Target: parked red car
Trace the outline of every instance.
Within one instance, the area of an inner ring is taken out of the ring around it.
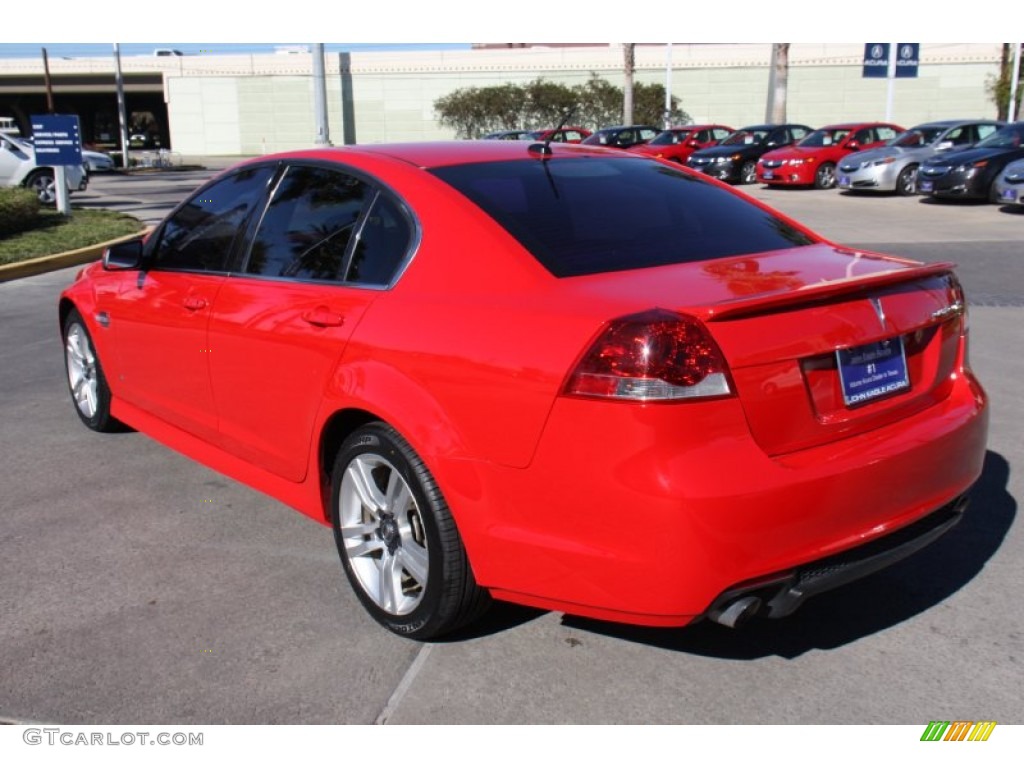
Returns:
[[[631,147],[629,151],[652,156],[661,159],[673,160],[683,165],[696,150],[714,146],[734,132],[731,127],[720,125],[689,125],[665,130],[648,143]]]
[[[578,144],[591,135],[591,131],[581,127],[575,126],[571,126],[558,129],[544,129],[531,132],[530,138],[539,141],[549,141],[560,143]]]
[[[796,145],[775,150],[762,156],[757,165],[757,180],[768,185],[813,186],[818,189],[828,189],[834,187],[836,182],[836,168],[840,159],[852,152],[881,146],[905,130],[897,125],[884,123],[848,123],[827,126],[814,131]]]
[[[731,627],[754,615],[785,617],[809,597],[905,557],[955,524],[982,466],[987,432],[986,396],[968,365],[965,299],[950,266],[844,249],[716,180],[623,151],[560,144],[541,154],[526,143],[481,141],[362,146],[286,153],[241,163],[208,183],[177,207],[146,239],[113,247],[61,294],[59,312],[68,383],[78,418],[100,432],[124,423],[332,527],[343,568],[360,601],[379,622],[400,635],[428,639],[479,617],[489,597],[620,622],[678,627],[705,617]]]

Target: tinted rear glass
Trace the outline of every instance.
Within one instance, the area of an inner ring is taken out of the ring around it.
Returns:
[[[775,216],[706,181],[654,161],[638,158],[595,158],[591,157],[470,164],[436,168],[432,172],[468,197],[506,229],[555,276],[562,277],[635,269],[770,251],[810,244],[814,241]]]

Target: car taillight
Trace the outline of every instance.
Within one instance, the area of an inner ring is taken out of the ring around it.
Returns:
[[[725,357],[703,324],[697,319],[665,310],[657,309],[613,320],[598,337],[582,357],[567,381],[564,391],[566,395],[638,401],[667,401],[727,396],[732,394]]]

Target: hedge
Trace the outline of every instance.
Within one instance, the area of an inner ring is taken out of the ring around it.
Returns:
[[[0,188],[0,237],[5,237],[31,228],[36,225],[40,210],[40,203],[36,194],[32,191],[21,188]]]

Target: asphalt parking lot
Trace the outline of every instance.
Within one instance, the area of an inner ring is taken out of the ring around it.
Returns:
[[[420,644],[392,636],[367,617],[343,577],[330,530],[135,433],[96,435],[79,425],[67,392],[56,318],[57,295],[73,278],[75,269],[0,284],[0,451],[5,461],[0,500],[0,721],[83,723],[913,723],[958,719],[1024,723],[1023,537],[1016,519],[1024,488],[1024,405],[1019,394],[1024,375],[1024,214],[994,206],[930,204],[918,198],[852,197],[835,192],[744,188],[837,241],[931,261],[956,260],[971,302],[971,360],[992,399],[992,422],[985,470],[963,523],[930,548],[882,573],[814,599],[788,620],[754,623],[734,632],[710,623],[676,631],[635,628],[499,604],[482,624],[445,642]],[[202,171],[97,179],[74,202],[129,210],[153,222],[206,176]]]

